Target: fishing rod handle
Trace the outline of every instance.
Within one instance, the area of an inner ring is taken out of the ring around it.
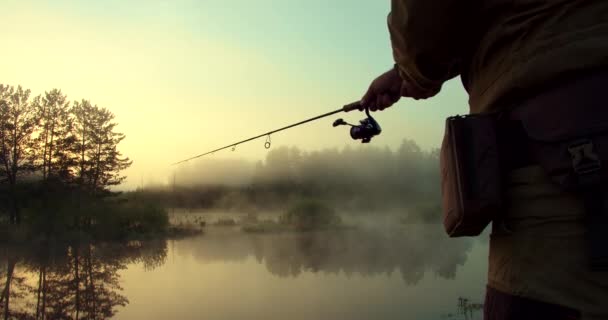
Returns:
[[[343,111],[345,112],[349,112],[355,110],[363,111],[364,109],[360,101],[357,101],[343,106]]]

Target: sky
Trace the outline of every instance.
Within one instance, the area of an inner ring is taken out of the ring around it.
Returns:
[[[174,168],[170,163],[335,109],[361,98],[372,79],[393,66],[386,17],[390,10],[390,0],[186,0],[158,1],[154,0],[50,1],[3,0],[0,21],[2,52],[0,60],[0,83],[30,88],[34,96],[57,87],[72,100],[88,99],[94,104],[108,109],[116,115],[117,129],[127,136],[118,148],[134,162],[125,172],[127,179],[121,188],[130,189],[143,185],[169,182]],[[420,101],[402,99],[397,105],[374,115],[384,130],[371,144],[397,148],[404,138],[413,139],[425,149],[440,147],[446,116],[468,113],[467,96],[458,78],[445,84],[441,93],[432,99]],[[339,116],[352,123],[365,117],[362,113],[352,112],[272,135],[272,148],[285,145],[311,150],[360,145],[349,138],[347,128],[334,128],[330,125]],[[262,139],[212,156],[221,159],[263,160],[267,152]]]

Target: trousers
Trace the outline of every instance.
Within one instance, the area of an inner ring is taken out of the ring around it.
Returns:
[[[587,320],[608,319],[608,272],[594,272],[589,269],[585,243],[584,204],[578,195],[563,191],[552,183],[541,167],[533,165],[513,170],[507,175],[506,198],[507,207],[501,217],[493,222],[490,243],[488,279],[488,298],[485,305],[485,319],[526,319],[512,316],[518,308],[530,311],[531,302],[539,303],[536,308],[549,312],[547,306],[557,306],[557,310],[563,312],[566,318]],[[550,317],[546,319],[562,319]]]

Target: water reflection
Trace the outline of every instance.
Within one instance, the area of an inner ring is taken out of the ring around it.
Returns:
[[[256,300],[257,305],[246,303],[252,296],[269,297],[274,295],[291,309],[298,309],[302,319],[321,318],[333,312],[348,314],[348,318],[369,318],[378,307],[384,310],[374,318],[390,319],[403,317],[402,311],[411,314],[435,313],[435,319],[441,315],[430,306],[414,308],[415,304],[401,305],[395,310],[391,301],[418,296],[422,300],[437,294],[437,287],[415,288],[410,291],[404,290],[433,274],[436,278],[453,279],[461,265],[465,264],[474,243],[469,239],[448,239],[439,226],[409,226],[380,229],[362,229],[328,232],[262,234],[246,234],[235,228],[210,228],[201,236],[179,240],[164,240],[122,243],[75,243],[22,247],[0,246],[0,319],[105,319],[114,317],[139,318],[167,318],[162,312],[178,313],[192,319],[199,318],[204,300],[208,302],[203,309],[211,318],[222,319],[240,318],[241,313],[253,312],[271,319],[285,318],[281,310],[270,307],[273,300]],[[368,288],[387,288],[384,292],[374,291],[374,306],[360,307],[370,292]],[[337,301],[315,310],[306,301]],[[447,298],[461,289],[441,287]],[[259,285],[246,279],[264,279]],[[345,275],[349,281],[341,282],[344,276],[328,277],[336,274]],[[212,279],[225,273],[220,280]],[[366,277],[372,282],[360,282]],[[296,277],[304,282],[295,282]]]
[[[167,253],[166,241],[135,242],[116,244],[51,244],[35,247],[4,247],[0,249],[1,281],[0,311],[4,319],[103,319],[110,318],[116,314],[117,308],[128,304],[128,298],[121,293],[120,280],[118,273],[132,263],[141,262],[146,268],[151,269],[164,263]]]
[[[407,284],[413,285],[422,279],[426,272],[431,272],[443,278],[450,279],[454,278],[457,268],[465,263],[472,244],[471,239],[451,239],[444,235],[440,227],[423,225],[404,228],[394,228],[387,230],[360,230],[329,232],[289,233],[266,235],[238,235],[228,232],[209,232],[203,237],[185,240],[179,247],[182,254],[191,255],[202,262],[226,261],[244,261],[252,255],[260,263],[264,264],[269,272],[279,277],[296,277],[304,272],[320,272],[334,274],[344,272],[347,276],[356,273],[367,276],[383,274],[389,275],[396,270],[400,271],[403,281]]]
[[[464,320],[470,320],[475,318],[483,309],[483,304],[479,303],[472,303],[469,298],[459,297],[458,300],[458,307],[456,313],[451,313],[442,315],[441,319],[460,319],[464,318]]]

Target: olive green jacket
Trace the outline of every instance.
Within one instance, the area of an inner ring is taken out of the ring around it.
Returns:
[[[591,0],[392,0],[392,7],[388,19],[394,58],[400,69],[402,76],[420,89],[437,91],[445,81],[460,75],[469,94],[469,102],[472,113],[489,112],[508,104],[507,100],[526,96],[556,80],[574,73],[608,66],[608,1]]]

